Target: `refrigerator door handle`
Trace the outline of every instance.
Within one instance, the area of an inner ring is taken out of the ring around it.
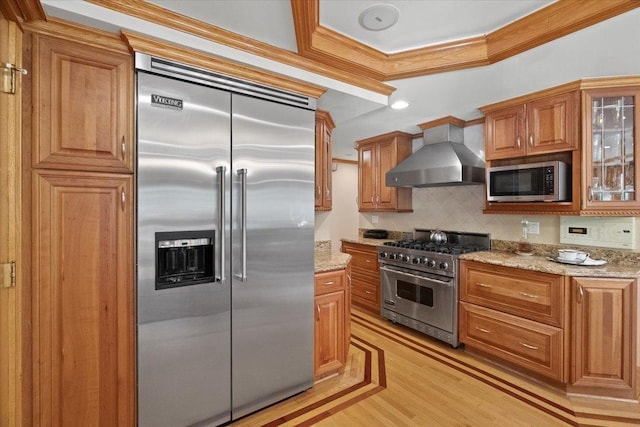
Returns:
[[[217,271],[220,273],[216,276],[216,282],[224,283],[225,279],[225,248],[224,229],[226,222],[225,214],[226,210],[225,205],[225,198],[226,190],[225,186],[226,174],[226,166],[216,166],[216,172],[218,176],[218,228],[217,232],[218,236],[218,259],[219,267]]]
[[[246,282],[247,278],[246,259],[247,261],[247,169],[239,169],[236,173],[240,176],[241,184],[241,233],[242,255],[241,273],[237,276],[241,282]]]

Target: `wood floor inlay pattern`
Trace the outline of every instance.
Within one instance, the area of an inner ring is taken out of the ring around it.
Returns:
[[[352,312],[352,337],[348,361],[339,375],[317,382],[312,389],[235,422],[233,426],[320,426],[325,427],[430,426],[602,426],[615,427],[640,425],[640,406],[632,403],[604,403],[599,409],[592,399],[577,400],[569,399],[563,392],[506,371],[438,341],[355,308]]]

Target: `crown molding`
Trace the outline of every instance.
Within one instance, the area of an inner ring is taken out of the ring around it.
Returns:
[[[198,37],[288,65],[344,82],[370,91],[388,96],[396,89],[378,80],[371,78],[309,59],[287,50],[283,49],[258,41],[174,12],[142,0],[129,0],[125,2],[118,0],[84,0],[90,3],[169,28],[194,35]]]
[[[631,10],[640,7],[640,0],[560,0],[487,35],[434,45],[389,55],[321,26],[319,22],[319,0],[291,0],[297,40],[300,55],[355,73],[360,72],[364,76],[385,81],[475,67],[494,63]]]
[[[46,20],[46,15],[42,6],[39,0],[2,0],[0,3],[0,11],[8,21],[16,22],[20,27],[24,21],[25,22],[36,20]]]

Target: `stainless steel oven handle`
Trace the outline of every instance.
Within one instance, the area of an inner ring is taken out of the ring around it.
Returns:
[[[453,286],[453,280],[439,280],[431,277],[423,276],[418,275],[395,269],[384,266],[380,267],[380,271],[381,270],[393,273],[404,275],[424,280],[440,283],[446,286]]]
[[[216,277],[216,282],[224,283],[225,279],[225,243],[224,234],[226,221],[225,214],[225,194],[226,166],[218,166],[216,169],[216,173],[218,177],[218,231],[218,257],[219,267],[218,271],[219,273]]]
[[[247,270],[246,266],[247,256],[247,169],[239,169],[236,173],[240,176],[241,182],[241,240],[242,248],[241,273],[237,277],[243,282],[247,282]]]

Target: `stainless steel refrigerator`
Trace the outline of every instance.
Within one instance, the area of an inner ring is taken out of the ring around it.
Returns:
[[[313,386],[314,157],[315,99],[229,78],[215,73],[136,53],[137,99],[137,331],[138,422],[140,426],[214,426],[233,420]]]

